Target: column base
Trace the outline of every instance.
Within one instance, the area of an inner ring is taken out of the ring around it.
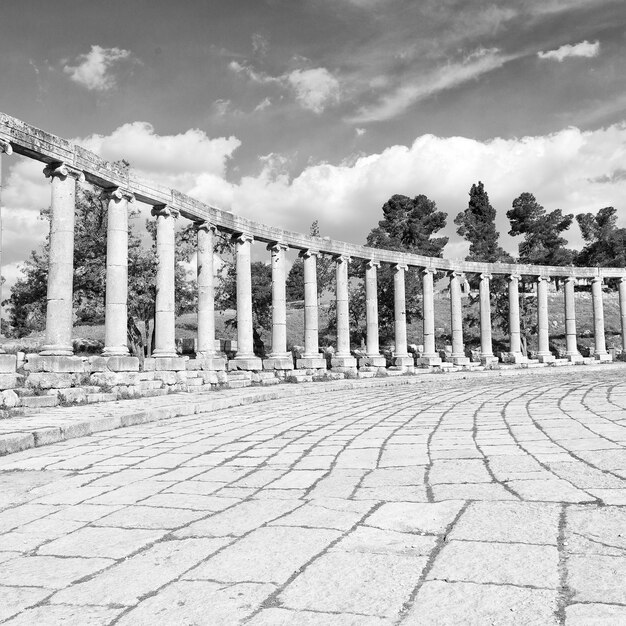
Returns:
[[[254,356],[250,357],[236,357],[233,359],[228,361],[228,370],[231,371],[241,370],[250,371],[258,371],[263,369],[262,360],[261,358]]]
[[[321,357],[316,357],[304,356],[296,360],[296,369],[327,369],[327,363],[325,358]]]
[[[59,345],[45,345],[39,353],[42,356],[73,356],[74,354],[73,346],[62,345],[58,344]]]
[[[465,366],[469,365],[471,361],[468,357],[464,355],[460,356],[452,355],[446,356],[446,361],[454,365]]]
[[[507,353],[502,353],[501,358],[503,363],[512,364],[523,364],[528,362],[528,357],[523,355],[521,352],[516,353],[514,352]]]
[[[177,358],[178,356],[176,350],[155,350],[151,355],[151,357],[156,359],[169,358]]]
[[[569,362],[574,363],[582,363],[584,362],[584,358],[581,354],[577,352],[578,353],[572,353],[566,354],[566,358]]]
[[[492,354],[484,354],[486,355],[481,354],[480,357],[480,361],[482,365],[487,366],[497,364],[499,363],[499,359],[495,356]]]
[[[214,356],[205,356],[201,354],[196,354],[196,359],[195,359],[200,370],[207,371],[222,371],[226,369],[226,360],[224,357]]]
[[[386,367],[386,358],[382,355],[366,355],[366,356],[359,358],[359,367]]]
[[[263,370],[292,370],[294,367],[293,359],[291,355],[287,354],[286,355],[274,356],[271,355],[267,358],[263,360]]]
[[[349,356],[333,356],[331,359],[331,368],[357,368],[357,361],[355,357]]]
[[[601,362],[612,362],[613,359],[610,353],[595,353],[593,356],[594,360]]]
[[[106,357],[126,357],[130,355],[128,348],[118,347],[105,347],[102,352],[101,356]]]
[[[550,353],[548,354],[543,354],[539,353],[537,356],[537,360],[541,363],[551,363],[555,362],[556,358],[555,356]]]
[[[424,354],[416,359],[416,364],[419,365],[433,366],[437,365],[441,365],[442,361],[441,357],[435,354],[429,355]]]
[[[415,364],[414,357],[406,355],[404,356],[393,356],[393,362],[394,366],[399,367],[403,367],[414,366]]]

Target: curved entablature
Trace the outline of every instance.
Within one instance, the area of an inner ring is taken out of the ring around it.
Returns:
[[[208,221],[221,229],[234,233],[243,233],[265,243],[279,243],[298,250],[313,250],[320,253],[338,257],[346,257],[431,269],[444,272],[462,272],[470,274],[515,275],[534,277],[573,277],[585,279],[626,277],[626,268],[611,268],[560,266],[545,266],[497,263],[481,263],[429,257],[368,247],[350,243],[309,236],[259,223],[206,204],[178,191],[161,186],[139,175],[131,169],[118,166],[75,144],[34,127],[4,113],[0,113],[0,140],[8,141],[15,153],[50,164],[61,163],[83,173],[87,181],[102,188],[117,188],[135,197],[138,201],[154,206],[168,206],[182,216],[193,221]]]

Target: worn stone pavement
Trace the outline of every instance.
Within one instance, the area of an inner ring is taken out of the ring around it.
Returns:
[[[0,623],[15,625],[262,625],[379,626],[395,624],[561,624],[626,624],[626,381],[622,370],[506,378],[431,379],[412,385],[326,392],[177,418],[105,432],[0,457]]]

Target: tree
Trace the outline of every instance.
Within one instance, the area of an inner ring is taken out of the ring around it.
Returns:
[[[74,271],[73,288],[74,313],[80,324],[101,323],[104,317],[106,260],[107,199],[104,191],[85,187],[78,187],[75,209]],[[13,333],[19,337],[44,327],[45,319],[49,246],[49,235],[41,249],[33,250],[22,268],[22,275],[12,288],[8,302],[11,308],[10,316]],[[128,292],[129,314],[147,325],[154,315],[156,268],[156,224],[154,220],[147,220],[146,225],[153,244],[149,247],[144,246],[141,238],[133,228],[129,229],[129,275]],[[193,230],[191,225],[176,232],[176,272],[175,281],[177,314],[189,310],[195,302],[196,293],[194,281],[189,280],[185,266],[196,248],[192,243]],[[41,219],[50,220],[50,208],[40,211]],[[135,217],[138,212],[132,212],[129,217]]]
[[[626,266],[626,228],[617,228],[616,208],[612,207],[606,207],[599,210],[595,216],[591,213],[578,214],[576,218],[584,240],[586,244],[576,257],[575,261],[578,266],[622,267]]]
[[[507,211],[507,217],[510,221],[511,227],[509,234],[513,236],[523,235],[524,239],[519,245],[519,262],[523,263],[547,265],[568,265],[572,263],[574,258],[574,251],[564,248],[568,241],[562,237],[561,233],[568,229],[574,218],[573,214],[563,215],[560,208],[549,213],[536,200],[533,194],[525,192],[513,201],[511,210]]]
[[[480,180],[477,184],[473,184],[469,193],[470,198],[467,208],[456,216],[454,223],[458,226],[457,233],[470,243],[469,255],[465,259],[469,261],[496,262],[507,262],[512,260],[511,256],[498,245],[499,235],[495,225],[496,212],[490,203],[488,195],[483,184]]]
[[[446,214],[438,210],[434,201],[421,193],[413,198],[395,194],[382,206],[383,218],[367,237],[366,246],[441,258],[448,237],[433,237],[446,225]],[[394,336],[394,289],[393,268],[386,264],[378,269],[378,309],[380,336],[382,341],[392,340]],[[407,322],[421,318],[421,304],[419,298],[421,291],[421,282],[415,271],[409,271],[405,273],[406,289],[406,304]],[[364,336],[365,304],[364,285],[360,284],[359,288],[353,290],[351,297],[352,326],[355,331],[356,338]],[[364,267],[362,263],[354,263],[350,273],[361,278],[364,273]]]

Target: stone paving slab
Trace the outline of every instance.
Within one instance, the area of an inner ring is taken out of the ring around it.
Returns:
[[[257,404],[251,396],[235,395],[232,406],[202,413],[196,396],[191,413],[90,434],[0,457],[0,624],[21,625],[206,625],[366,626],[490,624],[583,626],[626,623],[626,381],[620,366],[554,375],[528,373],[511,378],[434,376],[425,381],[385,385],[311,386],[318,394],[300,392]]]

